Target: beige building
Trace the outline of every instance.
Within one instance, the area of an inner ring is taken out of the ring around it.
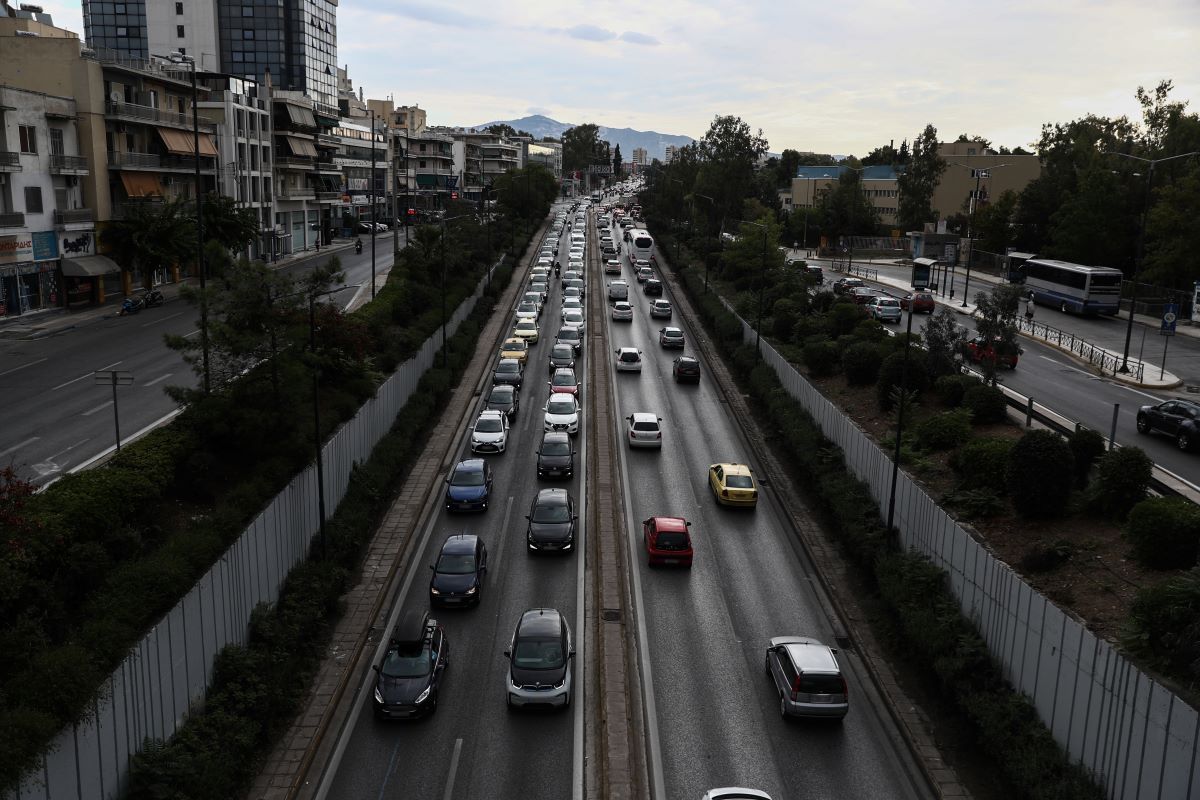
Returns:
[[[1006,191],[1020,192],[1042,173],[1040,161],[1037,155],[999,155],[983,146],[983,142],[963,142],[939,143],[938,155],[948,163],[932,198],[932,206],[942,219],[958,213],[969,214],[977,186],[980,200],[985,203],[996,200]]]
[[[637,147],[632,152],[631,163],[637,165],[644,166],[649,164],[647,151],[645,148]]]
[[[801,166],[792,180],[791,190],[779,193],[784,211],[789,212],[797,208],[813,208],[820,204],[821,195],[830,190],[834,184],[849,167],[839,166]],[[881,224],[891,227],[895,225],[899,197],[897,173],[891,166],[870,166],[862,169],[863,189],[871,203],[879,213]]]

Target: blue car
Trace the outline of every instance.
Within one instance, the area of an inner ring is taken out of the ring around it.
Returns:
[[[486,511],[493,479],[491,468],[484,459],[468,459],[459,462],[453,469],[446,481],[445,504],[448,511]]]

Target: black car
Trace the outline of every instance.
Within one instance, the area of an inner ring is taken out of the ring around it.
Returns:
[[[537,474],[538,478],[557,477],[571,478],[574,472],[575,451],[569,435],[564,432],[545,432],[543,436],[543,441],[537,452]]]
[[[433,572],[429,588],[431,605],[457,606],[462,605],[476,605],[480,601],[483,583],[487,570],[487,550],[480,537],[470,534],[450,535],[444,542],[436,562],[429,566]]]
[[[540,608],[526,611],[521,615],[509,646],[503,653],[510,663],[505,678],[507,706],[511,709],[519,707],[569,707],[573,694],[573,675],[572,664],[575,654],[569,627],[561,613],[557,609]]]
[[[680,356],[674,360],[672,372],[674,380],[679,383],[686,382],[690,382],[699,383],[701,374],[700,363],[695,357],[687,356]]]
[[[577,517],[572,498],[566,489],[544,489],[539,491],[533,501],[528,516],[527,539],[528,547],[531,552],[549,551],[570,551],[573,547]]]
[[[1172,436],[1178,449],[1185,452],[1192,450],[1200,443],[1200,403],[1184,399],[1175,399],[1152,405],[1142,406],[1137,413],[1136,424],[1139,433],[1144,434],[1158,431]]]
[[[523,379],[523,371],[520,362],[512,358],[501,358],[497,363],[493,375],[493,384],[510,384],[519,387]]]
[[[373,699],[376,716],[381,719],[413,719],[436,711],[441,680],[449,663],[449,645],[442,626],[425,611],[407,611],[394,631],[382,664],[373,666],[377,676]]]
[[[562,368],[573,368],[575,365],[575,354],[573,346],[567,343],[555,343],[552,347],[549,359],[549,369],[552,374],[555,369]]]
[[[834,282],[833,287],[834,293],[838,295],[849,295],[854,288],[860,288],[866,286],[861,279],[853,277],[843,277]]]
[[[661,297],[663,293],[663,288],[661,280],[654,278],[648,278],[643,283],[643,291],[645,296],[657,296]]]
[[[511,421],[519,409],[519,390],[514,384],[494,384],[487,397],[484,410],[498,410],[504,412]]]

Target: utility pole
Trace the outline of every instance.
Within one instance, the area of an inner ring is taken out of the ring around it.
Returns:
[[[372,161],[370,182],[371,218],[372,223],[371,242],[371,297],[375,300],[376,292],[376,250],[377,228],[376,181],[376,143],[375,112],[372,108],[371,113],[370,133],[371,137],[371,155]]]

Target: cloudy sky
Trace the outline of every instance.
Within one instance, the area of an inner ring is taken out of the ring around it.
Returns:
[[[969,132],[1009,147],[1034,143],[1044,122],[1066,122],[1088,113],[1137,117],[1136,88],[1174,80],[1174,99],[1195,101],[1200,91],[1200,0],[1006,0],[997,4],[971,0],[849,0],[801,3],[784,0],[622,2],[558,0],[340,0],[338,60],[368,95],[426,108],[430,124],[470,125],[539,113],[560,120],[702,137],[715,115],[734,114],[764,132],[773,152],[785,149],[863,155],[878,145],[912,138],[931,122],[944,140]],[[43,2],[59,25],[83,32],[78,1]]]

